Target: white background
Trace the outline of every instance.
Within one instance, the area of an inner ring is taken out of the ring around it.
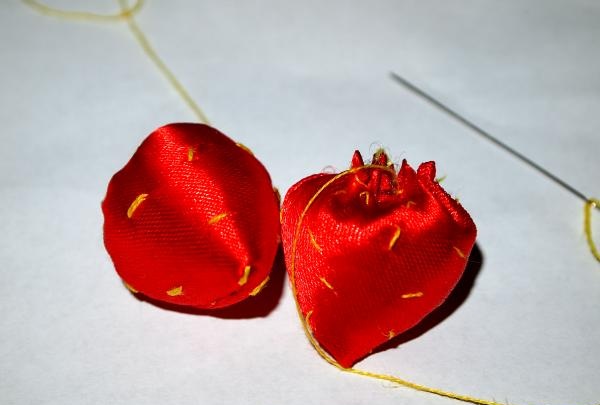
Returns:
[[[478,225],[483,264],[468,297],[448,318],[417,338],[363,360],[358,368],[388,373],[436,387],[513,404],[592,404],[600,401],[600,266],[588,252],[582,228],[582,202],[389,80],[388,71],[395,70],[591,196],[600,196],[600,2],[589,0],[515,1],[160,1],[148,2],[136,18],[158,51],[220,130],[253,149],[283,193],[296,181],[329,165],[344,169],[356,147],[368,155],[374,141],[390,149],[395,159],[407,158],[412,164],[435,159],[448,191],[459,197]],[[101,204],[110,175],[122,167],[145,136],[161,124],[196,119],[143,54],[123,23],[101,24],[63,21],[38,15],[18,1],[1,0],[0,11],[0,404],[365,404],[449,404],[453,401],[340,372],[323,361],[306,341],[286,282],[276,308],[260,316],[236,319],[168,311],[136,299],[123,288],[103,247]],[[47,4],[109,13],[118,7],[110,1],[52,1]]]

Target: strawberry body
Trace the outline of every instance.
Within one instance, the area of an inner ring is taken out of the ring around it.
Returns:
[[[351,169],[343,175],[318,174],[305,178],[293,186],[286,195],[282,207],[282,238],[287,266],[301,312],[314,338],[342,367],[348,367],[369,354],[378,346],[413,327],[445,300],[462,275],[476,236],[476,228],[471,218],[461,205],[449,196],[435,180],[435,163],[423,163],[416,172],[404,161],[397,174],[384,153],[375,154],[372,165],[364,166],[360,154],[356,151]]]
[[[119,275],[130,289],[159,301],[202,308],[217,308],[231,305],[257,293],[267,280],[275,257],[279,241],[279,204],[268,174],[262,164],[246,149],[215,129],[205,125],[181,123],[167,125],[156,130],[145,139],[128,163],[111,178],[102,208],[104,215],[104,242]]]

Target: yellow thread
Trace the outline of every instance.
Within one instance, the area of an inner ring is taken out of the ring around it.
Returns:
[[[126,21],[131,32],[143,51],[167,80],[181,98],[195,114],[200,122],[210,125],[210,122],[205,114],[192,98],[187,91],[157,53],[150,43],[141,29],[134,20],[134,15],[139,11],[143,4],[143,0],[138,0],[133,6],[129,7],[126,0],[118,0],[121,7],[121,12],[117,14],[106,15],[93,13],[72,11],[58,9],[46,6],[40,3],[36,0],[21,0],[33,9],[43,14],[63,19],[70,20],[115,21]]]
[[[365,205],[367,205],[368,207],[370,200],[370,193],[368,191],[364,191],[359,194],[359,195],[362,199],[363,197],[365,201]]]
[[[586,201],[584,209],[584,229],[588,245],[591,252],[596,259],[596,260],[600,261],[600,253],[593,239],[592,226],[592,209],[595,208],[600,207],[600,200],[591,198]]]
[[[213,225],[219,222],[228,216],[228,213],[225,212],[225,213],[218,214],[209,219],[208,223],[211,225]]]
[[[166,291],[166,294],[172,297],[177,296],[183,295],[183,287],[181,286],[179,286]]]
[[[247,265],[246,267],[245,265],[244,271],[242,277],[238,280],[238,284],[241,286],[246,284],[248,280],[249,275],[251,271],[251,266]]]
[[[348,192],[344,189],[341,189],[339,190],[335,192],[334,191],[334,195],[338,195],[345,194]]]
[[[435,182],[440,183],[442,183],[447,177],[447,175],[444,175],[440,177],[435,179]]]
[[[131,204],[127,211],[127,217],[131,219],[133,215],[136,210],[139,206],[148,196],[148,194],[141,194],[136,197],[136,198]]]
[[[316,240],[316,239],[313,233],[309,230],[308,231],[311,243],[317,251],[322,252],[322,248],[321,247]]]
[[[49,16],[65,19],[73,20],[96,21],[106,22],[111,21],[121,21],[138,13],[143,5],[143,0],[138,0],[130,7],[124,8],[121,12],[112,14],[103,14],[81,11],[71,11],[54,8],[45,5],[35,0],[22,0],[23,3],[40,13]]]
[[[393,330],[389,330],[387,334],[386,333],[386,338],[387,336],[388,340],[390,340],[396,336],[396,334]]]
[[[268,275],[260,284],[249,293],[250,296],[255,296],[259,294],[261,290],[265,287],[268,282],[270,278]]]
[[[416,203],[414,201],[410,200],[406,203],[406,208],[410,208],[412,205],[416,205]]]
[[[242,149],[250,154],[250,155],[254,155],[250,148],[241,143],[236,143],[236,145]]]
[[[188,161],[192,161],[194,157],[195,149],[193,147],[189,147],[191,148],[188,148],[188,154],[187,152]]]
[[[334,290],[333,286],[323,277],[320,277],[320,281],[328,288],[331,290]]]
[[[401,229],[400,227],[396,227],[396,229],[390,241],[388,246],[388,250],[392,250],[395,245],[401,234]]]
[[[210,125],[210,122],[202,110],[195,102],[173,73],[159,56],[135,21],[131,15],[126,15],[125,18],[132,33],[142,49],[163,75],[169,82],[183,100],[196,115],[199,120],[204,123]],[[123,10],[127,8],[126,0],[119,0],[120,3]]]
[[[350,373],[386,381],[390,382],[420,391],[479,405],[504,405],[496,402],[464,395],[418,384],[396,377],[390,375],[375,373],[353,368],[346,368],[342,366],[321,347],[312,334],[308,323],[313,311],[310,311],[304,318],[298,301],[295,280],[295,268],[296,252],[299,238],[302,228],[302,223],[309,209],[319,196],[329,187],[340,178],[364,170],[376,168],[383,171],[388,171],[392,176],[396,176],[393,169],[380,166],[367,165],[356,167],[340,173],[332,178],[317,190],[309,200],[299,217],[292,242],[290,268],[290,282],[293,295],[295,299],[297,310],[305,333],[310,342],[320,356],[326,361],[338,369]]]
[[[459,257],[463,258],[463,260],[466,256],[465,255],[458,247],[454,246],[453,247],[454,251],[455,250]]]
[[[401,295],[401,298],[406,299],[422,297],[424,294],[425,293],[418,291],[420,292],[410,293],[409,293]]]
[[[131,292],[135,294],[137,294],[139,291],[134,288],[129,284],[124,281],[123,282],[124,286]]]

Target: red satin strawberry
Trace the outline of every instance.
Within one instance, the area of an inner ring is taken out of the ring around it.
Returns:
[[[156,300],[201,308],[217,308],[231,305],[257,293],[267,281],[279,242],[279,204],[268,173],[259,161],[247,149],[205,124],[169,124],[156,130],[144,141],[127,164],[111,179],[102,207],[105,219],[104,228],[104,242],[118,273],[129,288]]]
[[[301,315],[315,340],[343,367],[349,367],[372,352],[376,347],[416,325],[446,299],[462,275],[476,237],[476,227],[468,214],[458,202],[450,197],[435,180],[435,162],[422,163],[416,173],[404,160],[398,174],[382,151],[375,154],[372,164],[365,166],[359,153],[355,152],[351,169],[340,174],[317,174],[301,180],[288,191],[282,206],[282,236],[287,266]]]

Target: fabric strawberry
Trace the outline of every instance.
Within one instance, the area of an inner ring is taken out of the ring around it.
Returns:
[[[163,126],[148,136],[125,166],[111,179],[102,207],[104,215],[104,242],[118,273],[130,289],[159,301],[202,308],[220,308],[236,303],[251,295],[257,294],[267,281],[279,243],[279,202],[265,167],[246,148],[211,127],[200,124],[181,123]]]
[[[349,367],[388,340],[412,328],[446,299],[462,275],[476,237],[476,227],[469,215],[461,205],[447,194],[435,180],[435,162],[422,163],[416,173],[404,160],[398,173],[383,151],[377,151],[370,165],[364,165],[361,155],[356,150],[349,170],[340,174],[315,174],[296,183],[286,194],[282,208],[282,239],[288,271],[301,315],[313,338],[343,367]]]

